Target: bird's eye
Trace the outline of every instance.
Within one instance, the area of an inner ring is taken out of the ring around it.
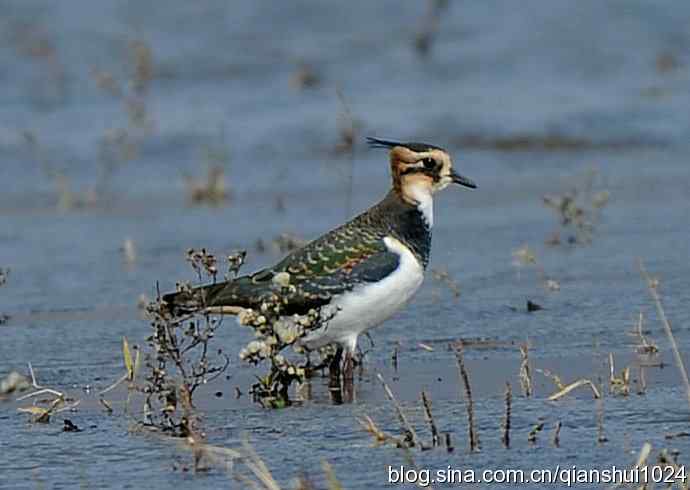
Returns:
[[[423,164],[426,169],[432,169],[435,167],[435,163],[434,159],[430,158],[426,158],[423,160]]]

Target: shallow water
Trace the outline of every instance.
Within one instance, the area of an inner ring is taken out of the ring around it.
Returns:
[[[430,276],[411,306],[371,334],[374,341],[352,404],[332,406],[325,383],[313,381],[313,401],[287,410],[267,411],[231,394],[237,385],[245,391],[255,371],[234,361],[230,378],[214,386],[224,397],[201,396],[210,443],[236,448],[245,433],[279,480],[286,485],[303,470],[321,482],[320,461],[329,460],[345,488],[384,488],[388,465],[407,464],[402,450],[374,447],[355,419],[367,413],[390,433],[398,430],[396,417],[374,375],[382,371],[425,439],[429,437],[418,400],[421,389],[429,390],[440,431],[451,432],[456,451],[413,452],[418,468],[584,468],[632,465],[643,442],[680,451],[679,461],[688,461],[688,438],[664,439],[665,434],[688,430],[688,406],[667,342],[636,263],[639,257],[662,282],[661,291],[681,352],[690,352],[689,272],[690,212],[688,51],[690,6],[676,2],[524,2],[519,12],[505,1],[450,5],[429,58],[420,59],[411,44],[428,7],[389,1],[325,5],[315,2],[291,2],[289,7],[251,2],[172,2],[157,10],[132,1],[84,2],[1,1],[0,104],[0,266],[11,268],[8,284],[0,289],[0,312],[12,316],[0,329],[0,375],[33,363],[40,382],[84,399],[78,412],[65,415],[85,430],[79,434],[61,433],[61,416],[48,425],[29,425],[13,401],[0,402],[0,488],[155,488],[179,485],[203,488],[238,485],[220,470],[198,475],[172,470],[173,463],[191,461],[185,449],[155,437],[129,433],[126,417],[103,415],[92,394],[121,375],[120,338],[141,344],[149,332],[135,305],[140,293],[153,297],[157,280],[165,290],[190,274],[183,258],[186,248],[204,246],[220,255],[239,248],[249,248],[248,271],[281,258],[271,246],[261,254],[253,245],[287,231],[311,239],[377,200],[388,188],[385,156],[358,143],[352,165],[352,210],[348,209],[349,154],[336,154],[340,89],[364,134],[427,141],[450,148],[461,171],[479,183],[477,192],[447,190],[436,200],[432,269],[446,269],[461,286],[460,299]],[[121,100],[100,92],[89,73],[96,67],[124,80],[130,71],[127,43],[137,38],[150,44],[156,73],[145,98],[152,129],[142,136],[137,158],[114,169],[94,206],[59,211],[55,186],[38,160],[66,175],[73,190],[83,192],[99,180],[99,142],[107,129],[128,127]],[[556,389],[547,378],[535,372],[536,397],[520,397],[518,344],[529,341],[533,368],[550,369],[567,380],[608,378],[607,354],[614,351],[617,369],[647,361],[634,353],[635,340],[628,334],[642,309],[650,338],[658,343],[665,368],[647,368],[647,394],[604,398],[606,444],[597,444],[597,409],[588,390],[578,390],[555,404],[545,399]],[[558,226],[554,213],[543,206],[540,197],[569,190],[591,168],[599,169],[596,188],[612,195],[589,246],[546,247],[543,242]],[[227,177],[234,199],[220,208],[189,206],[182,175],[204,175],[204,152],[228,149]],[[449,342],[460,338],[493,340],[493,347],[466,349],[482,452],[468,454],[465,406]],[[560,283],[560,292],[545,292],[534,268],[515,268],[511,253],[530,244],[546,274]],[[513,445],[504,450],[500,440],[504,382],[513,387]],[[249,333],[228,321],[216,341],[235,353],[250,338]],[[314,66],[321,84],[301,91],[289,85],[301,60]],[[126,265],[121,248],[127,237],[136,244],[136,262]],[[527,433],[541,420],[546,425],[535,446],[527,443]],[[559,449],[548,443],[557,420],[563,424]],[[27,148],[23,132],[34,132],[41,157]],[[546,308],[530,315],[523,310],[528,298]],[[389,358],[398,342],[400,370],[394,372]],[[53,45],[54,55],[40,56],[35,48]]]

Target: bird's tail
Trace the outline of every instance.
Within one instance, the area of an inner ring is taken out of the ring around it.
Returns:
[[[265,295],[272,290],[264,284],[257,284],[248,276],[243,276],[232,280],[213,284],[205,285],[172,293],[165,294],[162,298],[168,311],[174,316],[197,312],[207,307],[254,308],[258,307],[265,298]]]
[[[220,283],[210,284],[163,295],[162,299],[169,312],[175,316],[196,312],[206,307],[214,305],[214,300],[219,294],[222,291],[228,287],[228,282],[222,282]]]

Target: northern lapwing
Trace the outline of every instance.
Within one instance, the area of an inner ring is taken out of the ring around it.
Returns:
[[[421,286],[430,255],[433,221],[433,194],[452,184],[476,188],[473,181],[456,173],[449,153],[440,147],[422,143],[404,143],[368,137],[370,147],[389,149],[392,187],[382,200],[358,216],[291,253],[274,266],[228,281],[202,287],[206,307],[231,307],[257,310],[275,290],[274,281],[277,275],[286,276],[296,292],[282,310],[285,315],[305,314],[310,310],[328,308],[330,319],[306,334],[300,342],[310,350],[332,343],[343,348],[348,360],[355,351],[359,335],[382,323],[405,305]],[[162,298],[172,312],[187,312],[194,307],[197,290],[167,294]]]

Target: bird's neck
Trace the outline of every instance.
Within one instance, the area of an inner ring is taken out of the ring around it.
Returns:
[[[432,183],[427,177],[419,175],[405,175],[398,173],[393,173],[393,192],[401,201],[415,207],[422,215],[430,230],[433,226],[433,198]]]
[[[422,264],[426,267],[430,256],[433,213],[433,203],[430,193],[417,192],[413,189],[404,197],[394,188],[376,207],[376,215],[381,216],[381,224],[387,228],[392,235],[409,247]]]
[[[401,196],[403,200],[416,207],[426,222],[430,230],[433,226],[433,198],[430,186],[420,183],[411,182],[407,185],[403,186]]]

